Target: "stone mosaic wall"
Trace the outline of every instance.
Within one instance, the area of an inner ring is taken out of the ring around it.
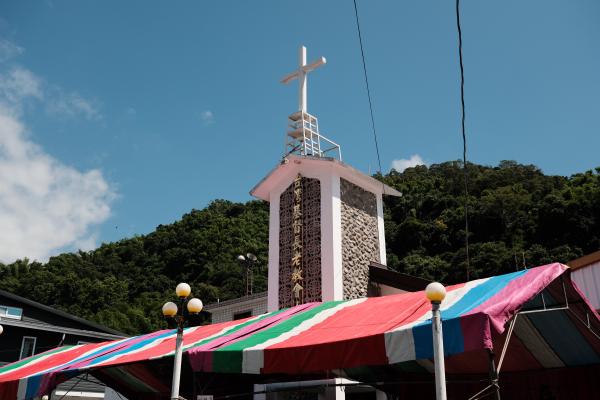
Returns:
[[[321,217],[320,180],[301,177],[301,196],[300,207],[302,215],[301,220],[301,262],[303,288],[301,298],[303,302],[321,301]],[[292,273],[294,269],[292,263],[294,252],[294,207],[295,201],[294,182],[280,195],[279,266],[279,309],[295,305],[295,298],[293,290]]]
[[[371,261],[380,262],[377,214],[377,201],[375,195],[346,180],[341,179],[341,209],[342,243],[343,289],[344,299],[353,299],[367,296],[368,283],[369,279],[368,266]]]

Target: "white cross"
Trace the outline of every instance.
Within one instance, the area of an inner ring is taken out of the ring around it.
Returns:
[[[280,82],[286,84],[295,79],[299,79],[299,111],[306,112],[307,110],[307,73],[325,64],[327,60],[323,57],[322,57],[308,65],[306,63],[306,46],[301,46],[299,50],[299,68],[294,72],[289,74],[282,79]]]

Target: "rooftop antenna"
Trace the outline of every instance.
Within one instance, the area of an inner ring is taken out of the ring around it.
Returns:
[[[338,158],[341,162],[341,150],[339,145],[323,136],[319,132],[318,122],[317,118],[307,112],[307,74],[327,63],[325,57],[321,57],[307,65],[306,46],[301,46],[299,50],[299,65],[297,70],[285,76],[280,83],[287,84],[297,79],[299,83],[298,106],[298,111],[291,114],[288,118],[288,124],[290,129],[286,134],[284,158],[291,154],[295,154],[303,156],[328,157]]]

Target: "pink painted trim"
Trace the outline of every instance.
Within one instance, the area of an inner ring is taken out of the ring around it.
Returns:
[[[511,281],[502,289],[483,303],[462,316],[484,313],[490,316],[490,325],[494,333],[501,333],[504,331],[505,323],[513,317],[526,302],[538,294],[554,280],[567,271],[568,266],[558,263],[555,263],[530,269],[526,273]]]

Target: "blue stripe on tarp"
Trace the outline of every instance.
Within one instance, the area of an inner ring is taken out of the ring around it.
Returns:
[[[529,270],[520,271],[503,275],[491,277],[486,281],[470,290],[456,303],[447,309],[442,311],[441,314],[442,320],[457,318],[481,305],[495,295],[513,280],[526,274]]]
[[[135,350],[145,346],[154,341],[165,338],[172,335],[177,330],[173,329],[168,331],[163,334],[154,336],[150,338],[140,341],[134,344],[98,357],[93,359],[89,364],[83,367],[90,367],[106,360],[120,355],[124,355]],[[139,336],[134,338],[139,340]]]
[[[38,389],[40,388],[41,380],[43,376],[44,375],[33,375],[35,376],[28,377],[27,380],[27,384],[25,396],[26,399],[32,399],[37,396],[38,396]]]
[[[464,338],[460,319],[462,315],[472,310],[487,301],[505,287],[513,280],[519,278],[528,272],[528,270],[525,270],[499,276],[491,277],[484,282],[472,288],[459,300],[453,305],[447,309],[441,311],[445,355],[455,354],[464,351]],[[412,328],[415,348],[416,359],[433,358],[433,348],[432,339],[431,320],[420,323]]]
[[[117,343],[107,346],[98,348],[94,352],[87,355],[83,354],[72,360],[56,366],[44,373],[48,373],[57,369],[67,369],[74,364],[79,363],[94,357],[97,355],[107,351],[111,351],[115,348],[121,346],[126,346],[126,342],[127,343],[134,340],[139,337],[131,337]]]
[[[442,329],[444,344],[444,353],[446,356],[462,352],[464,351],[464,341],[462,331],[460,318],[456,318],[449,320],[442,321]],[[412,328],[415,350],[415,358],[420,359],[433,358],[433,341],[431,320]]]
[[[566,366],[574,366],[600,363],[600,357],[577,328],[567,314],[567,311],[550,311],[548,312],[533,313],[526,315],[547,343]],[[556,305],[556,301],[549,293],[543,292],[546,299],[551,298]]]

